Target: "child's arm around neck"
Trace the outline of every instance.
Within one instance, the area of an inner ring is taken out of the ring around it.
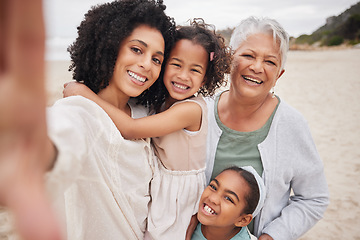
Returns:
[[[88,88],[84,85],[81,89],[77,88],[77,91],[72,91],[72,86],[68,85],[64,91],[64,96],[66,97],[74,95],[81,95],[93,101],[101,107],[110,117],[125,139],[135,139],[151,137],[158,137],[166,135],[179,130],[186,129],[190,131],[196,131],[200,129],[201,125],[202,110],[200,106],[193,102],[184,102],[176,105],[158,114],[138,119],[132,119],[128,114],[102,99]],[[75,84],[81,84],[80,82]]]

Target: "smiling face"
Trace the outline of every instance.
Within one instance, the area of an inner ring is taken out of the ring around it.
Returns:
[[[157,79],[159,75],[164,56],[164,49],[165,45],[163,37],[159,31],[146,25],[141,25],[134,29],[131,35],[122,41],[115,65],[113,75],[108,85],[104,90],[110,92],[118,97],[122,97],[126,98],[139,96],[142,92],[151,86]]]
[[[273,36],[269,34],[258,33],[249,36],[238,48],[235,52],[231,73],[231,87],[232,91],[235,91],[242,96],[249,97],[265,98],[269,93],[270,89],[275,86],[277,79],[283,74],[284,70],[280,71],[281,67],[281,58],[279,44],[274,44]]]
[[[243,213],[246,203],[245,197],[250,190],[248,183],[244,179],[238,172],[231,170],[226,170],[218,175],[215,179],[211,181],[204,191],[200,199],[198,215],[199,220],[205,227],[213,227],[231,230],[237,227],[242,227],[242,221],[244,217],[249,215]],[[249,223],[246,222],[244,226],[245,226]]]
[[[166,64],[164,76],[164,83],[169,93],[172,102],[180,100],[186,99],[194,95],[200,88],[203,84],[207,68],[208,60],[209,56],[205,49],[199,44],[194,44],[191,40],[182,39],[177,42],[171,51],[170,56]]]

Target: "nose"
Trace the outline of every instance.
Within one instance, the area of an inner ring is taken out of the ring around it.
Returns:
[[[139,60],[139,66],[143,68],[147,71],[150,70],[152,62],[152,56],[147,56],[149,55],[144,54],[141,60],[140,62]]]
[[[185,69],[181,69],[179,73],[178,74],[178,78],[183,80],[185,81],[189,79],[189,74],[187,70]]]
[[[259,73],[263,71],[263,61],[260,59],[255,59],[250,66],[250,69],[254,71],[255,73]]]
[[[208,197],[210,202],[216,205],[218,205],[220,202],[220,194],[219,194],[217,192],[210,194]]]

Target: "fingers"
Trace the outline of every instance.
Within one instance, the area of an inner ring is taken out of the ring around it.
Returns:
[[[80,83],[76,81],[72,81],[64,84],[63,95],[64,99],[66,97],[78,95],[82,95],[83,92],[86,91],[87,87],[82,83]]]
[[[77,81],[72,81],[64,83],[63,88],[64,86],[63,93],[63,98],[70,96],[71,96],[71,95],[67,87],[72,85],[72,84],[76,82]]]

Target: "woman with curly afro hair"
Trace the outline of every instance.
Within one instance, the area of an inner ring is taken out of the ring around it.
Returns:
[[[49,169],[46,182],[63,227],[65,239],[143,239],[148,215],[148,205],[150,201],[149,186],[153,176],[151,147],[149,139],[140,139],[133,141],[125,140],[120,133],[111,119],[101,107],[93,102],[79,95],[58,100],[53,106],[47,109],[47,129],[48,141],[43,146],[43,150],[50,157],[42,163],[41,169]],[[72,63],[70,68],[76,81],[84,83],[102,99],[135,118],[146,116],[147,112],[144,107],[133,103],[129,98],[137,98],[158,79],[164,59],[172,45],[175,28],[174,20],[165,15],[163,1],[141,0],[120,0],[92,7],[88,12],[78,28],[78,39],[69,47]],[[159,92],[150,89],[138,99],[147,104],[147,98]]]
[[[121,42],[140,24],[144,24],[157,29],[161,32],[165,42],[165,53],[167,53],[172,46],[174,35],[174,22],[168,17],[164,16],[165,5],[162,4],[162,0],[157,1],[155,6],[155,1],[133,0],[123,0],[101,5],[94,8],[85,15],[86,19],[81,24],[78,28],[78,37],[74,43],[68,48],[72,62],[68,70],[73,72],[73,78],[77,81],[83,83],[96,93],[108,86],[114,71],[115,63],[117,59]],[[146,106],[152,106],[162,99],[165,93],[160,80],[154,84],[137,98],[139,102]]]

